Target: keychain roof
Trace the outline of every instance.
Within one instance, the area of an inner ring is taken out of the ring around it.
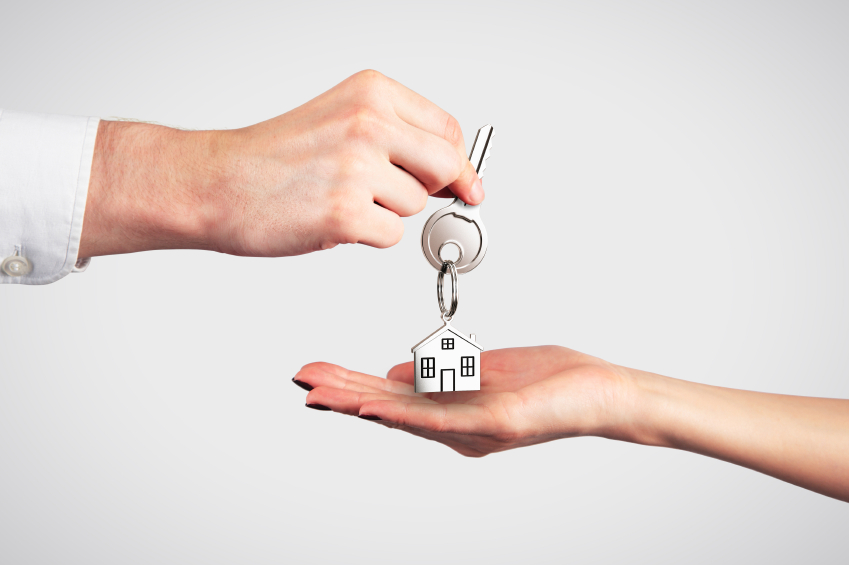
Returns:
[[[483,346],[477,342],[475,334],[470,334],[468,337],[452,326],[449,321],[445,321],[443,326],[414,346],[410,351],[414,353],[419,349],[423,347],[435,339],[447,332],[457,336],[482,351],[485,350]]]

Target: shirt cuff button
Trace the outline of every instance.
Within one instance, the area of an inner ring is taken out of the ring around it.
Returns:
[[[32,270],[32,265],[24,256],[14,255],[4,259],[0,265],[0,271],[11,277],[17,277],[29,274]]]

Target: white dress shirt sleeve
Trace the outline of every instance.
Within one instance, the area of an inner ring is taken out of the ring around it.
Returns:
[[[76,270],[82,270],[87,264],[87,259],[77,257],[79,247],[99,119],[95,118],[23,113],[0,110],[0,283],[23,284],[45,284],[53,282]],[[10,259],[13,255],[24,259]]]

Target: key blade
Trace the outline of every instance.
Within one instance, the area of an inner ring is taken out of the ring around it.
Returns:
[[[486,160],[490,157],[491,153],[492,140],[494,132],[494,128],[490,125],[485,125],[478,130],[469,158],[473,165],[480,179],[482,180],[486,166]]]

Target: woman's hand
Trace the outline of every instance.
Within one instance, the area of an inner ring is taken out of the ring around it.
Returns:
[[[456,119],[429,101],[376,71],[362,71],[296,109],[260,124],[232,131],[183,131],[149,124],[126,122],[100,122],[80,248],[80,257],[164,248],[200,248],[247,256],[289,256],[330,248],[342,243],[360,243],[385,248],[399,242],[404,229],[400,218],[421,212],[429,194],[456,195],[469,204],[479,204],[484,198],[482,185],[467,157],[462,133]]]
[[[387,380],[355,372],[328,363],[316,363],[305,366],[294,378],[295,382],[308,389],[307,405],[373,420],[446,445],[466,456],[482,456],[491,453],[568,437],[607,434],[623,419],[619,407],[624,405],[627,377],[619,368],[594,357],[561,347],[544,346],[490,351],[481,353],[481,390],[477,392],[461,392],[414,394],[414,369],[412,361],[390,369]]]
[[[412,362],[393,367],[386,380],[352,371],[321,362],[305,366],[292,380],[309,391],[306,406],[356,415],[442,443],[469,457],[570,437],[592,435],[650,445],[677,448],[732,462],[848,502],[849,496],[849,400],[778,395],[709,386],[622,367],[565,348],[548,346],[488,351],[481,354],[481,391],[414,394]]]

